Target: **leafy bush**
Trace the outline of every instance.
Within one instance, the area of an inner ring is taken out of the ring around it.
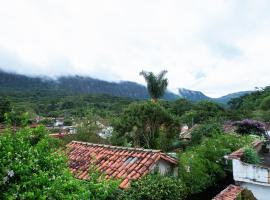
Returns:
[[[212,119],[217,119],[221,120],[221,119],[225,118],[226,115],[225,110],[222,106],[217,103],[212,102],[208,101],[202,101],[198,103],[197,103],[195,107],[195,110],[196,114],[194,117],[194,122],[197,123],[201,123],[206,122]]]
[[[67,161],[65,156],[61,151],[57,150],[55,140],[49,137],[44,127],[38,127],[34,129],[25,128],[13,133],[7,132],[0,135],[0,199],[61,199],[93,199],[104,200],[110,197],[110,193],[118,187],[113,181],[108,181],[102,180],[98,182],[93,178],[87,181],[82,181],[74,178],[67,167]],[[93,177],[91,173],[89,177]]]
[[[245,148],[244,151],[242,158],[242,161],[250,164],[259,164],[261,163],[261,159],[258,154],[256,150],[252,148]]]
[[[211,137],[213,135],[222,133],[222,129],[221,124],[215,121],[209,121],[195,128],[191,133],[191,143],[193,144],[197,144],[201,143],[204,137]]]
[[[266,96],[268,97],[265,97],[262,101],[261,106],[260,104],[261,109],[266,110],[270,110],[270,96]]]
[[[245,189],[237,196],[236,200],[257,200],[251,191],[247,189]]]
[[[11,107],[10,102],[9,100],[1,96],[0,99],[0,123],[2,123],[4,121],[5,117],[4,118],[5,113],[9,112],[11,111]]]
[[[64,126],[72,126],[72,120],[68,119],[65,119],[64,122]]]
[[[162,176],[157,174],[151,174],[153,175],[148,175],[144,177],[143,177],[137,181],[133,181],[130,188],[125,191],[116,198],[119,200],[184,200],[187,194],[188,189],[186,187],[183,182],[181,182],[178,178]]]
[[[212,186],[217,181],[222,178],[226,175],[224,168],[226,167],[224,159],[224,155],[229,153],[246,145],[251,143],[253,139],[248,136],[242,136],[227,134],[216,134],[209,138],[207,138],[199,145],[189,148],[185,153],[180,154],[179,167],[179,175],[182,180],[190,189],[191,193],[196,193],[200,192],[208,187]]]

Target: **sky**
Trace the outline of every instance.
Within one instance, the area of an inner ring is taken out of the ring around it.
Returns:
[[[168,71],[169,90],[176,92],[178,87],[201,91],[210,96],[217,97],[230,93],[270,85],[270,0],[264,0],[107,0],[0,0],[0,68],[4,70],[29,75],[38,75],[55,77],[63,75],[83,75],[110,81],[127,80],[145,84],[143,77],[138,75],[141,70],[151,71],[157,73],[164,69]]]

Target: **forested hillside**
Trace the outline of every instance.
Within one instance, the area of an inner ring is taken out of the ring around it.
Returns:
[[[80,94],[105,94],[113,96],[126,97],[137,99],[145,99],[149,98],[147,90],[145,86],[132,82],[125,81],[117,83],[115,82],[109,82],[88,77],[76,76],[66,76],[60,77],[56,80],[46,77],[30,77],[23,75],[16,74],[0,71],[0,93],[11,93],[15,91],[27,92],[37,90],[47,90],[56,92],[63,91],[75,93]],[[164,94],[164,99],[168,100],[177,99],[178,96],[168,91]]]
[[[270,119],[270,88],[269,86],[264,88],[259,89],[253,93],[247,94],[241,97],[232,99],[229,102],[230,109],[235,111],[235,114],[236,112],[238,116],[243,116],[247,118],[252,118],[265,121],[269,121]]]
[[[179,95],[182,99],[183,98],[187,99],[193,102],[199,102],[204,100],[211,101],[223,104],[227,104],[231,99],[240,97],[246,94],[248,94],[252,92],[250,91],[245,91],[237,92],[229,94],[216,98],[212,98],[199,91],[195,91],[183,88],[180,88],[179,91]]]

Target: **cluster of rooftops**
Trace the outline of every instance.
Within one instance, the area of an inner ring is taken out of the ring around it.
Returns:
[[[107,178],[119,179],[120,183],[119,187],[122,189],[128,188],[132,180],[136,180],[145,175],[157,171],[162,174],[170,172],[175,175],[177,175],[177,167],[178,163],[177,159],[159,150],[125,147],[121,147],[102,144],[97,144],[75,141],[71,141],[66,147],[68,158],[68,165],[75,177],[83,180],[88,179],[89,168],[93,166],[103,174]],[[244,189],[243,187],[235,185],[230,185],[219,194],[212,200],[235,200],[237,197]],[[228,156],[227,159],[235,159],[239,160],[243,154],[243,149],[239,149]],[[262,142],[257,141],[253,143],[253,147],[258,151],[261,146]]]

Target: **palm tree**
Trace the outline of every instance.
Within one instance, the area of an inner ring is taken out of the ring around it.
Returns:
[[[147,84],[147,88],[150,96],[152,99],[152,101],[156,102],[158,98],[162,97],[164,94],[168,85],[168,79],[164,77],[167,72],[166,70],[162,70],[156,77],[153,73],[154,72],[151,72],[141,71],[140,74],[141,75],[143,76]]]

